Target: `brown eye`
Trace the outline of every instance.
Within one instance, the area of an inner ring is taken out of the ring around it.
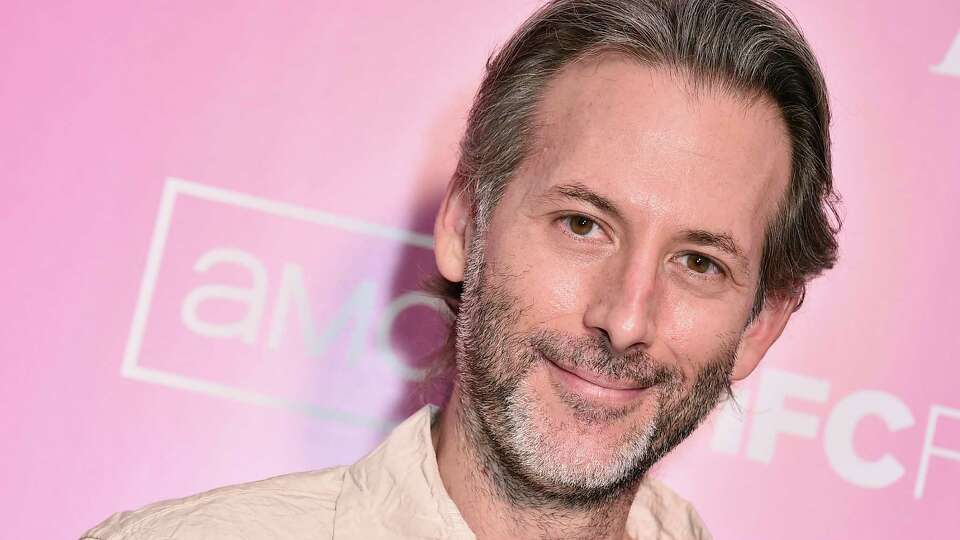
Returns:
[[[710,259],[704,256],[695,254],[689,254],[685,256],[686,258],[686,264],[687,268],[697,273],[704,274],[712,272],[716,274],[717,270],[715,263]]]
[[[586,236],[591,233],[596,225],[594,221],[586,217],[574,215],[567,218],[570,229],[574,234],[581,236]]]

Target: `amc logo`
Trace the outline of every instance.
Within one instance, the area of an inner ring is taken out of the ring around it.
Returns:
[[[433,268],[431,237],[324,212],[176,179],[166,180],[123,362],[122,373],[127,378],[254,404],[289,409],[354,423],[378,425],[393,419],[424,374],[425,360],[442,342],[444,311],[442,303],[417,290],[421,278]]]

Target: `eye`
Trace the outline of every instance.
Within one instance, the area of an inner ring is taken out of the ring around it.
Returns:
[[[583,216],[578,216],[574,215],[567,218],[570,230],[576,234],[582,236],[586,236],[596,227],[596,223],[589,219]]]
[[[696,253],[691,253],[681,256],[681,262],[687,269],[697,274],[707,275],[708,274],[724,274],[722,268],[710,258]]]
[[[563,220],[569,231],[575,235],[583,237],[588,237],[595,232],[599,232],[599,226],[595,221],[585,216],[576,214],[564,217]]]

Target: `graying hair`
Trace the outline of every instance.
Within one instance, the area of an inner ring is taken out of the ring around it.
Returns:
[[[470,201],[477,238],[482,241],[485,225],[508,184],[536,140],[536,110],[547,85],[562,67],[588,55],[612,51],[631,56],[641,64],[680,70],[693,84],[717,87],[748,97],[765,97],[777,105],[792,142],[792,171],[789,185],[765,236],[758,287],[752,317],[772,298],[797,297],[799,308],[808,281],[835,264],[840,223],[832,181],[827,93],[819,66],[796,24],[779,8],[764,0],[551,0],[526,21],[499,52],[487,62],[486,73],[471,110],[454,177],[454,187]],[[428,288],[441,296],[456,317],[463,285],[437,277]]]

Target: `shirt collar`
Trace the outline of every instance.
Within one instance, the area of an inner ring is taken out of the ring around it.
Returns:
[[[347,469],[336,509],[334,521],[334,538],[338,540],[394,537],[475,539],[475,537],[446,491],[441,480],[431,436],[431,427],[439,409],[428,404],[395,428],[384,442],[370,454]]]
[[[395,428],[384,442],[370,454],[347,469],[335,512],[334,523],[334,540],[345,540],[377,538],[403,538],[475,540],[474,535],[446,491],[441,479],[431,436],[431,428],[439,409],[428,404]],[[653,478],[645,478],[640,485],[627,520],[627,537],[635,538],[675,539],[679,538],[710,539],[710,535],[692,506]]]

